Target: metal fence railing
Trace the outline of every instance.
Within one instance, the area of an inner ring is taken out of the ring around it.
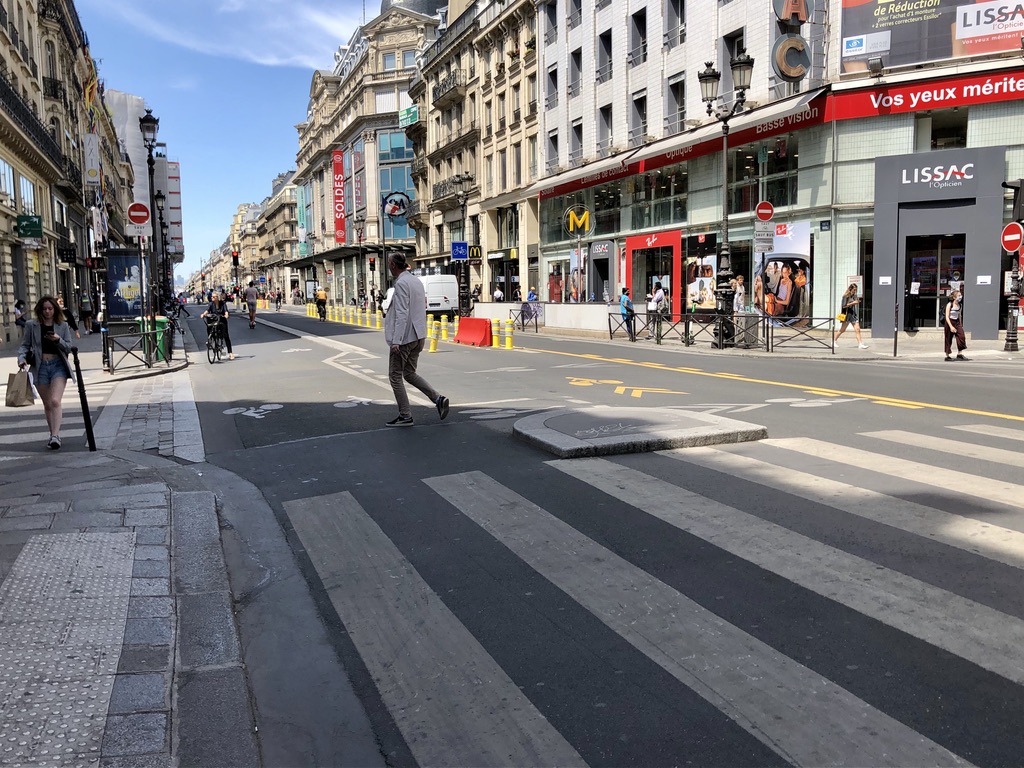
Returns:
[[[834,352],[833,334],[835,327],[835,318],[801,318],[794,320],[785,320],[758,313],[718,314],[714,312],[677,314],[648,312],[634,314],[635,332],[638,337],[643,333],[658,344],[668,341],[678,341],[687,346],[707,344],[713,348],[763,349],[769,353],[783,347],[793,348],[824,347]],[[608,315],[609,339],[628,337],[626,322],[619,311],[610,311]]]

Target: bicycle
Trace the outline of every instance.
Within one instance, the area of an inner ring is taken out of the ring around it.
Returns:
[[[317,303],[317,309],[320,321],[322,322],[326,321],[326,302],[318,300]]]
[[[208,359],[211,364],[221,361],[225,345],[223,335],[221,331],[223,320],[219,317],[206,317],[207,325],[207,349]]]

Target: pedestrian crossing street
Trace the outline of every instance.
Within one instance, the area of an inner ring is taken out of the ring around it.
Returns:
[[[49,435],[43,407],[38,397],[34,405],[16,408],[0,407],[0,449],[31,450],[44,447]],[[64,450],[87,450],[85,424],[77,384],[69,381],[62,399],[63,415],[61,434]],[[89,406],[94,422],[102,405],[108,400],[117,382],[100,381],[95,383],[87,382],[86,390]],[[0,394],[6,394],[6,380],[0,386]]]
[[[390,499],[346,491],[283,504],[331,603],[415,760],[422,765],[848,765],[852,766],[1017,765],[1024,751],[1024,606],[1024,488],[1018,451],[1024,430],[980,424],[938,427],[932,436],[897,430],[867,430],[840,442],[795,437],[619,457],[546,461],[539,470],[464,471],[395,485]]]

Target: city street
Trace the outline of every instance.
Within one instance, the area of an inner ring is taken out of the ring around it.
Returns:
[[[970,363],[948,364],[926,347],[902,359],[724,353],[654,345],[516,335],[516,350],[470,348],[446,342],[421,358],[420,372],[453,403],[446,422],[414,391],[412,430],[383,426],[395,414],[381,332],[315,320],[295,310],[262,311],[255,331],[232,320],[235,361],[189,367],[207,456],[202,480],[215,494],[264,764],[535,765],[884,765],[1016,764],[1024,749],[1019,723],[1024,713],[1024,603],[1018,586],[1024,561],[1024,499],[1019,454],[1024,428],[1020,358],[978,346]],[[512,437],[514,422],[547,409],[612,409],[618,407],[691,410],[766,426],[765,441],[563,461]]]

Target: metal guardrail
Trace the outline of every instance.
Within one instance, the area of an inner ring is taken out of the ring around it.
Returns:
[[[509,317],[515,327],[525,331],[528,325],[532,324],[535,333],[539,333],[539,323],[543,315],[542,305],[527,302],[522,304],[521,309],[509,309]]]
[[[114,335],[106,333],[105,340],[107,371],[113,374],[117,368],[122,367],[125,360],[134,359],[137,364],[151,369],[156,364],[158,343],[162,345],[162,341],[157,339],[158,334],[164,334],[161,330],[144,331],[136,331]],[[164,354],[160,347],[165,364],[170,365],[170,355]],[[154,351],[149,356],[146,352],[147,346]],[[116,354],[121,355],[115,359]]]

